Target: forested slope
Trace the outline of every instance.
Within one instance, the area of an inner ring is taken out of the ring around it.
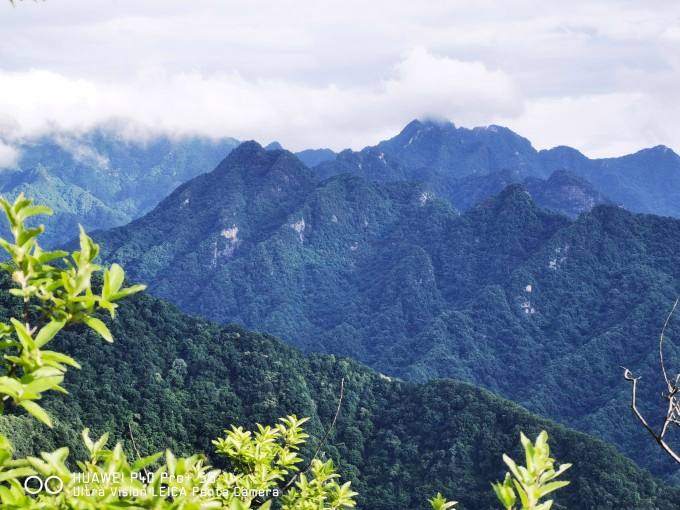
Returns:
[[[558,504],[571,509],[672,509],[680,506],[680,492],[660,484],[606,444],[535,416],[516,405],[462,382],[444,381],[416,384],[390,379],[349,360],[327,355],[305,355],[273,338],[231,326],[221,327],[184,315],[170,305],[148,296],[123,304],[119,319],[112,326],[115,344],[105,344],[90,331],[76,330],[63,335],[54,347],[69,353],[83,364],[81,372],[70,371],[65,384],[71,394],[50,399],[46,406],[58,420],[53,432],[23,416],[0,417],[0,431],[11,436],[20,454],[79,442],[78,431],[88,425],[98,434],[107,431],[129,443],[131,429],[142,456],[170,446],[180,452],[211,451],[210,440],[231,423],[247,425],[272,422],[288,412],[311,417],[309,448],[314,448],[336,410],[341,382],[344,378],[344,394],[337,425],[323,451],[337,460],[341,471],[360,493],[360,508],[378,510],[427,508],[425,499],[439,490],[461,502],[460,509],[477,510],[497,508],[489,483],[503,474],[502,452],[517,454],[519,430],[534,435],[547,428],[557,459],[576,464],[568,474],[572,484],[559,493]],[[8,304],[7,294],[3,292],[3,303]]]
[[[599,206],[574,221],[538,208],[525,188],[515,184],[461,216],[418,184],[373,182],[345,174],[321,181],[288,152],[262,150],[256,143],[242,144],[215,170],[181,186],[148,215],[124,227],[94,234],[109,258],[123,264],[135,279],[149,283],[150,292],[178,304],[182,309],[221,322],[236,322],[257,330],[270,332],[303,349],[352,356],[387,374],[420,381],[435,377],[452,377],[481,385],[550,417],[612,441],[632,457],[662,475],[667,466],[641,446],[647,442],[627,413],[627,397],[620,366],[627,366],[646,375],[645,397],[656,400],[658,393],[653,376],[657,366],[655,339],[680,286],[680,220],[632,214],[616,206]]]

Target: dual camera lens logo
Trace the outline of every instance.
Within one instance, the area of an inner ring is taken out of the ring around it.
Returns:
[[[43,480],[41,477],[34,475],[25,478],[23,485],[25,492],[31,495],[35,495],[44,492],[51,495],[57,495],[64,489],[64,483],[58,476],[52,475]]]

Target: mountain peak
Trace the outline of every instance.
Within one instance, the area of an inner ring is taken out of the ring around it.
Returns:
[[[272,141],[272,142],[265,146],[264,149],[268,151],[280,150],[284,150],[283,146],[277,141]]]
[[[307,149],[295,153],[296,156],[306,165],[311,168],[325,162],[334,160],[338,156],[335,152],[327,148],[320,148],[318,149]]]
[[[627,156],[623,156],[623,158],[637,157],[648,158],[670,158],[675,159],[680,157],[672,149],[665,145],[660,144],[652,147],[642,149],[632,154]]]
[[[651,152],[661,155],[665,157],[671,157],[675,159],[679,158],[678,154],[666,145],[658,145],[648,150]]]
[[[502,212],[513,215],[520,210],[535,210],[537,207],[531,195],[522,184],[510,184],[503,189],[499,194],[480,203],[476,209],[488,210],[492,210],[497,214]]]
[[[546,181],[535,178],[527,178],[523,183],[532,196],[535,202],[544,208],[559,212],[573,218],[584,212],[589,211],[599,204],[611,203],[609,199],[597,190],[586,180],[570,171],[562,169],[554,171]]]
[[[456,128],[454,123],[445,119],[426,118],[422,119],[414,119],[405,126],[395,138],[401,138],[405,136],[410,138],[419,132],[425,129],[430,130],[455,130]]]
[[[250,141],[245,141],[239,144],[229,155],[233,155],[244,154],[242,155],[257,153],[265,150],[259,143],[253,140],[248,140]]]
[[[523,185],[518,183],[508,185],[498,196],[497,199],[504,201],[512,200],[531,201],[531,195]]]
[[[234,150],[234,151],[245,150],[254,150],[258,151],[263,149],[263,146],[261,144],[254,140],[248,140],[241,142]]]
[[[440,129],[456,129],[455,124],[451,121],[447,119],[443,118],[430,117],[428,118],[424,118],[421,122],[421,126],[428,127]]]
[[[423,127],[423,123],[418,119],[414,119],[408,123],[402,130],[401,132],[410,131],[419,129]]]
[[[563,155],[574,156],[585,158],[585,157],[581,152],[574,148],[569,146],[563,145],[559,145],[553,147],[549,149],[542,149],[539,153],[551,153]]]

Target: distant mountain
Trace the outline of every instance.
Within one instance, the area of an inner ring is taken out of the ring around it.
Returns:
[[[323,149],[307,149],[294,154],[307,166],[312,167],[324,162],[333,160],[336,156],[335,152],[329,149],[321,148]],[[265,146],[264,148],[269,151],[284,150],[283,146],[278,142],[274,141]]]
[[[19,146],[21,156],[16,167],[0,171],[0,191],[3,195],[14,196],[23,191],[40,202],[51,206],[57,214],[46,222],[48,226],[46,239],[50,245],[62,243],[73,235],[73,227],[80,223],[89,229],[106,228],[124,224],[146,213],[171,191],[184,182],[215,167],[238,142],[233,139],[214,140],[203,138],[191,138],[175,139],[159,137],[143,141],[128,141],[108,131],[98,130],[79,136],[58,135],[25,142]]]
[[[614,442],[642,464],[661,474],[667,466],[630,416],[627,406],[627,390],[618,367],[625,364],[647,375],[646,397],[656,399],[654,342],[669,306],[680,291],[680,221],[632,214],[616,206],[597,206],[574,221],[538,208],[526,188],[515,184],[461,215],[421,185],[404,182],[377,182],[345,174],[322,181],[288,151],[265,151],[253,141],[238,147],[214,170],[179,187],[152,212],[126,226],[94,234],[112,260],[121,261],[135,279],[149,283],[151,292],[175,303],[187,312],[276,334],[304,349],[352,356],[385,373],[416,381],[439,377],[453,377],[484,386],[548,416]],[[545,201],[552,199],[549,190],[571,189],[572,177],[558,172],[539,187]]]
[[[577,217],[580,213],[589,211],[597,205],[606,204],[611,204],[610,200],[596,189],[587,181],[566,170],[556,170],[547,180],[535,177],[526,177],[522,179],[520,172],[511,170],[503,170],[485,175],[471,175],[457,180],[450,192],[449,199],[463,210],[468,210],[483,201],[499,193],[508,186],[515,183],[520,183],[530,194],[535,203],[540,207],[554,211],[572,217]]]
[[[277,141],[273,141],[264,147],[266,151],[267,150],[283,150],[283,148],[281,144]]]
[[[680,217],[680,157],[667,147],[660,146],[623,157],[603,159],[590,159],[574,149],[565,146],[537,152],[528,140],[503,127],[493,126],[470,129],[458,128],[452,123],[414,120],[395,137],[357,152],[349,150],[341,152],[335,160],[321,163],[315,167],[321,177],[327,177],[343,173],[349,173],[380,181],[416,181],[425,183],[429,189],[448,199],[459,209],[466,209],[472,205],[460,188],[472,189],[475,194],[483,195],[472,184],[494,187],[492,181],[510,177],[513,182],[521,182],[528,177],[546,179],[557,170],[566,170],[591,184],[599,197],[608,199],[633,211]],[[562,206],[553,194],[552,202],[559,212],[573,210],[573,205]],[[493,179],[490,184],[486,177]]]
[[[598,205],[607,204],[613,205],[611,201],[586,180],[577,176],[566,170],[555,170],[547,180],[533,177],[528,177],[522,181],[523,186],[527,189],[538,206],[564,214],[571,217],[577,217],[580,213],[589,211]]]
[[[458,128],[452,123],[413,120],[395,137],[357,152],[346,150],[339,153],[335,161],[320,164],[316,169],[323,178],[342,173],[351,173],[375,180],[386,181],[405,180],[431,183],[435,191],[445,195],[453,181],[472,175],[486,175],[509,169],[517,171],[521,176],[534,175],[546,177],[552,172],[536,173],[540,166],[538,154],[527,139],[523,138],[506,128],[495,126],[474,129]]]
[[[296,156],[322,179],[345,172],[381,182],[396,181],[422,182],[425,190],[450,201],[458,210],[466,210],[499,192],[508,184],[522,183],[539,206],[573,217],[601,203],[619,204],[630,210],[680,217],[680,157],[668,148],[660,146],[619,158],[592,160],[566,146],[537,152],[528,140],[501,126],[467,129],[446,122],[412,121],[395,137],[357,152],[346,150],[338,154],[328,149],[311,149],[298,152]],[[0,193],[13,196],[22,191],[53,207],[58,214],[47,222],[49,245],[64,243],[71,235],[73,226],[80,223],[90,230],[122,225],[146,213],[177,186],[217,165],[239,142],[234,139],[181,138],[158,137],[139,141],[124,140],[110,131],[96,130],[82,135],[57,135],[26,142],[19,146],[21,156],[16,168],[0,169]],[[271,142],[266,150],[281,150],[280,142]]]
[[[539,152],[544,168],[566,168],[585,178],[606,195],[629,210],[667,216],[680,217],[680,157],[666,146],[659,146],[622,157],[590,160],[573,149],[561,147]]]
[[[340,381],[344,378],[344,394],[338,420],[320,454],[334,459],[343,475],[359,493],[358,508],[369,510],[428,509],[426,498],[439,491],[459,501],[459,510],[490,510],[498,507],[489,482],[500,478],[505,469],[501,456],[507,452],[520,460],[519,431],[535,436],[542,428],[548,430],[554,455],[561,461],[575,464],[566,477],[572,484],[556,493],[556,503],[572,510],[610,509],[671,510],[680,507],[680,491],[657,481],[605,443],[536,416],[485,391],[460,382],[442,381],[419,385],[388,378],[347,359],[323,355],[307,356],[269,336],[253,333],[237,327],[221,327],[181,314],[175,308],[152,297],[139,297],[123,304],[119,318],[112,327],[116,342],[108,345],[83,329],[60,335],[58,348],[80,360],[83,370],[69,372],[65,384],[70,394],[47,399],[46,406],[58,420],[51,431],[25,416],[0,416],[0,431],[11,437],[21,455],[66,444],[82,450],[79,431],[87,425],[96,436],[108,430],[115,440],[124,440],[132,456],[129,439],[132,430],[142,456],[171,447],[177,452],[214,452],[210,441],[231,424],[253,427],[255,422],[274,423],[278,417],[291,413],[312,418],[305,428],[312,434],[305,452],[308,459],[332,420],[338,402]],[[7,314],[7,292],[2,292],[1,314]]]
[[[308,149],[295,153],[298,158],[305,164],[310,167],[312,167],[325,162],[334,160],[337,156],[335,152],[330,149],[323,148],[325,149]]]

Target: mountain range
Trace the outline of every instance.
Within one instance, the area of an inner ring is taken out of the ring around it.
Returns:
[[[414,120],[395,137],[357,152],[346,150],[337,154],[329,149],[307,149],[294,154],[321,178],[348,173],[379,181],[410,181],[423,183],[428,191],[450,201],[456,209],[465,210],[498,193],[509,184],[522,182],[539,206],[573,217],[601,203],[619,204],[630,210],[661,215],[680,216],[680,197],[674,190],[680,189],[680,158],[668,148],[659,146],[624,157],[592,160],[568,146],[536,151],[529,141],[506,128],[497,126],[469,129],[456,127],[451,123]],[[147,212],[179,185],[215,167],[239,142],[233,138],[213,139],[202,137],[171,138],[166,136],[150,136],[136,141],[104,128],[78,134],[53,134],[12,144],[21,155],[15,165],[0,170],[0,192],[11,197],[23,192],[52,207],[56,214],[47,224],[46,244],[53,246],[65,241],[79,222],[89,229],[103,229],[125,224]],[[281,144],[273,141],[266,149],[281,150]]]
[[[470,177],[482,177],[480,183],[485,183],[491,174],[506,171],[505,176],[513,182],[520,182],[528,177],[545,179],[558,170],[564,170],[584,180],[596,191],[594,196],[602,195],[632,211],[680,217],[680,157],[666,146],[658,146],[618,158],[590,159],[575,149],[563,146],[537,151],[529,141],[505,127],[495,125],[470,129],[456,127],[453,123],[413,120],[395,137],[357,152],[349,150],[341,151],[334,160],[323,162],[315,167],[320,175],[326,177],[343,173],[349,173],[380,181],[414,181],[426,183],[429,189],[450,200],[455,207],[464,209],[473,205],[459,191],[461,180],[469,186]],[[485,198],[498,191],[498,186],[491,186],[486,196],[477,190],[477,199]],[[594,201],[586,200],[580,210],[586,210],[603,200],[599,198]]]
[[[360,151],[307,150],[292,154],[275,141],[264,148],[251,141],[161,138],[132,143],[102,130],[71,138],[49,137],[24,144],[18,166],[0,173],[1,191],[12,196],[21,191],[57,210],[48,224],[48,245],[63,244],[79,222],[93,230],[108,260],[121,262],[134,280],[148,282],[150,292],[179,306],[184,311],[222,323],[238,323],[253,330],[272,333],[304,351],[349,356],[362,362],[406,388],[437,388],[425,390],[432,399],[440,383],[414,384],[437,378],[453,378],[481,386],[549,418],[607,440],[654,474],[679,483],[680,471],[662,457],[631,416],[621,364],[644,376],[641,398],[646,412],[653,414],[661,388],[655,342],[669,306],[680,290],[680,221],[660,216],[680,216],[680,157],[662,145],[620,158],[590,159],[567,146],[537,152],[526,139],[501,126],[467,129],[449,123],[414,121],[395,137]],[[196,430],[183,424],[193,418],[177,412],[163,424],[177,447],[194,444]],[[157,318],[145,311],[143,329],[189,320],[182,316]],[[104,416],[123,415],[132,395],[106,403]],[[77,414],[98,421],[79,405],[60,434],[84,424]],[[245,395],[237,406],[246,407],[268,399],[259,393]],[[218,415],[218,419],[250,419],[258,413]],[[668,363],[680,362],[680,353],[669,344]],[[167,363],[169,354],[144,347]],[[402,493],[396,506],[415,503]],[[119,419],[106,418],[109,425],[124,429]],[[173,404],[187,406],[189,392]],[[254,338],[251,333],[230,327],[240,335]],[[421,469],[413,464],[399,476]],[[410,408],[399,408],[399,413],[418,414]],[[669,335],[677,334],[677,325],[670,323]],[[471,387],[451,382],[459,390]],[[77,401],[88,398],[84,389]]]
[[[111,130],[98,129],[80,134],[57,134],[26,140],[14,145],[20,156],[15,164],[7,168],[0,168],[0,193],[11,198],[22,192],[51,207],[56,215],[46,221],[47,233],[43,242],[48,246],[54,246],[69,239],[79,223],[89,230],[114,227],[128,223],[149,211],[178,186],[192,178],[213,168],[240,142],[232,138],[213,139],[199,136],[174,138],[165,136],[151,136],[139,139],[124,137]],[[296,153],[297,157],[309,166],[332,160],[336,154],[329,149],[309,149]],[[268,149],[281,149],[280,143],[272,142]]]
[[[345,173],[323,180],[288,151],[263,149],[252,141],[237,147],[215,170],[182,185],[147,215],[123,227],[93,234],[109,260],[122,263],[135,280],[148,283],[150,292],[174,303],[187,312],[225,323],[237,322],[253,329],[273,333],[301,349],[351,356],[388,375],[416,382],[446,376],[480,385],[561,422],[606,439],[658,474],[667,473],[668,465],[629,416],[627,390],[619,367],[624,364],[648,377],[645,396],[655,402],[660,387],[651,383],[658,364],[654,343],[670,303],[680,291],[680,220],[631,213],[617,206],[599,205],[574,220],[538,207],[523,185],[510,185],[498,195],[460,214],[421,183],[380,182]]]
[[[427,509],[427,498],[439,491],[459,501],[459,510],[490,510],[498,507],[488,481],[503,477],[502,453],[508,452],[516,458],[522,453],[517,440],[521,430],[533,437],[542,429],[549,431],[552,450],[559,461],[575,463],[567,477],[572,484],[558,492],[556,508],[580,510],[604,509],[671,510],[680,506],[680,491],[657,481],[607,444],[534,415],[519,406],[464,383],[446,380],[417,385],[383,376],[355,362],[334,356],[314,354],[306,356],[268,335],[253,333],[235,326],[221,327],[183,314],[170,305],[152,297],[143,296],[122,304],[120,318],[110,325],[116,342],[105,344],[91,332],[81,328],[60,335],[55,348],[68,352],[83,364],[82,370],[69,372],[65,384],[70,394],[48,399],[44,404],[57,419],[55,429],[49,431],[26,416],[0,415],[0,432],[12,438],[19,456],[67,444],[83,454],[79,431],[87,425],[97,437],[105,431],[112,433],[112,440],[124,440],[131,456],[131,433],[142,456],[171,446],[176,453],[212,452],[210,441],[232,423],[252,428],[256,422],[273,424],[278,417],[291,413],[312,418],[306,426],[311,435],[306,457],[315,449],[338,408],[341,381],[345,381],[338,421],[322,451],[324,456],[335,459],[341,473],[359,493],[358,508],[374,510]],[[0,302],[0,315],[4,317],[15,304],[5,291]]]
[[[20,156],[14,167],[3,169],[0,175],[0,191],[4,196],[13,197],[23,192],[39,202],[50,206],[55,212],[55,216],[47,221],[46,244],[53,246],[72,236],[79,223],[90,229],[107,228],[124,224],[147,212],[177,186],[216,165],[239,142],[233,139],[183,138],[154,137],[147,140],[133,141],[106,130],[97,130],[78,135],[54,135],[26,141],[17,146]]]

